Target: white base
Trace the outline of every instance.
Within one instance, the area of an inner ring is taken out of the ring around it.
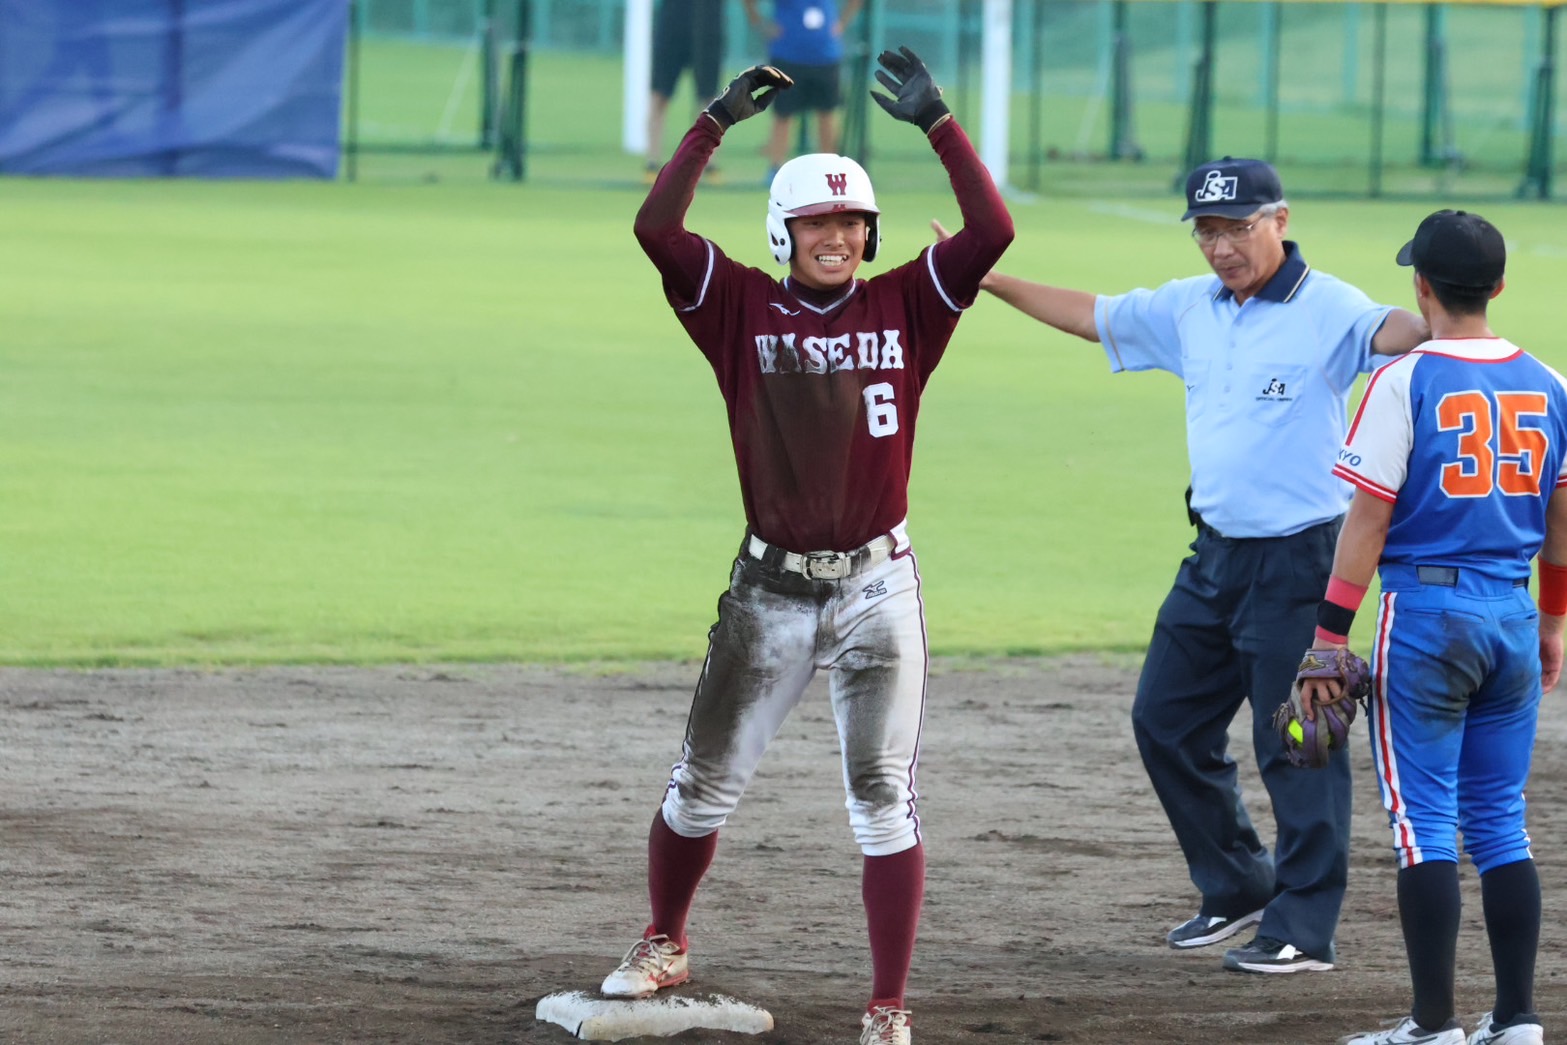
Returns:
[[[614,1041],[641,1036],[670,1036],[695,1028],[722,1030],[754,1034],[772,1030],[774,1025],[769,1012],[723,995],[657,995],[644,999],[607,999],[578,991],[554,993],[541,999],[536,1008],[536,1019],[561,1025],[581,1040]]]

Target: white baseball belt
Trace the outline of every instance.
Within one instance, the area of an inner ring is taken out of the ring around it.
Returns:
[[[748,550],[754,558],[802,575],[810,580],[836,580],[846,578],[887,561],[894,549],[895,541],[891,535],[883,535],[861,547],[847,552],[820,551],[801,554],[787,551],[768,544],[752,534],[748,542]]]

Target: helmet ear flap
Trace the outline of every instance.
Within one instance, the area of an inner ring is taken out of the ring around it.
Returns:
[[[765,221],[771,253],[778,264],[788,264],[791,259],[793,251],[792,238],[788,229],[786,220],[774,213],[771,207]]]
[[[867,262],[874,261],[879,249],[881,237],[879,214],[868,214],[866,216],[867,229],[866,244],[863,259]]]

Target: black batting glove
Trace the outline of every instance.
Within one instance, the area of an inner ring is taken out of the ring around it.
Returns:
[[[877,60],[883,68],[875,73],[878,81],[896,96],[891,98],[874,91],[870,94],[890,115],[899,120],[916,124],[927,134],[937,123],[950,114],[950,110],[941,99],[942,90],[933,80],[922,60],[908,48],[899,46],[899,53],[884,51]]]
[[[788,75],[771,66],[759,65],[750,68],[738,75],[717,98],[708,105],[705,111],[726,129],[736,123],[759,114],[770,105],[779,91],[792,87],[794,82]],[[760,95],[754,93],[766,88]]]

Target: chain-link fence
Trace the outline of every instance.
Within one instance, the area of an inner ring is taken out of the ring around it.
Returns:
[[[1038,191],[1126,194],[1166,190],[1191,163],[1219,154],[1264,156],[1279,165],[1292,195],[1548,195],[1554,171],[1556,8],[1499,4],[1280,3],[1206,0],[1016,0],[1012,3],[1008,181]],[[512,173],[534,178],[621,182],[639,177],[639,161],[622,150],[625,0],[357,0],[354,80],[350,92],[350,151],[369,174],[374,154],[469,152],[471,170],[491,170],[497,144],[512,149]],[[922,146],[865,103],[874,53],[904,44],[924,56],[971,136],[980,137],[982,0],[869,0],[848,34],[844,149],[873,167],[879,179],[931,174]],[[726,10],[725,76],[766,57],[766,43],[749,27],[736,0]],[[758,147],[726,147],[726,173],[759,183],[766,168]],[[685,79],[671,105],[669,144],[700,104]]]

